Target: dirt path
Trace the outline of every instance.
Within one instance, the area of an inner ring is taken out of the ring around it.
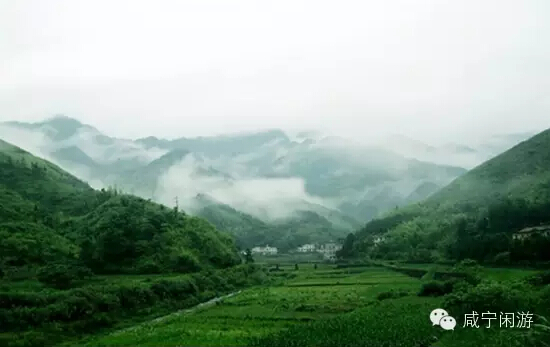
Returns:
[[[116,335],[124,332],[128,332],[134,330],[143,325],[156,324],[167,320],[168,319],[195,312],[195,311],[214,305],[218,302],[225,299],[236,295],[242,292],[240,290],[223,296],[217,297],[205,302],[199,304],[190,308],[177,311],[173,313],[163,316],[157,318],[150,321],[144,322],[112,333],[112,335]]]

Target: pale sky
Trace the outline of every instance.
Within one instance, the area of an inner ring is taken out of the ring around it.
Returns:
[[[318,129],[356,138],[379,132],[398,132],[421,138],[462,136],[489,132],[538,131],[550,127],[550,0],[419,0],[325,1],[157,0],[0,0],[0,120],[36,121],[61,113],[88,123],[113,136],[136,138],[151,135],[163,137],[195,136],[278,127]]]

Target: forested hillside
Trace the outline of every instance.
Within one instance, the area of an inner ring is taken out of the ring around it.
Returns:
[[[470,258],[490,263],[537,262],[550,260],[549,239],[541,232],[535,232],[522,239],[514,239],[514,234],[524,228],[550,224],[550,130],[546,130],[468,172],[421,203],[405,207],[371,221],[354,235],[349,235],[345,246],[340,255],[348,258],[360,256],[428,262],[437,260]]]
[[[274,209],[284,211],[286,216],[294,212],[307,210],[317,212],[312,204],[321,205],[362,223],[383,212],[426,197],[467,170],[459,166],[426,162],[388,150],[385,144],[362,144],[340,137],[313,135],[292,136],[281,130],[270,130],[214,136],[187,138],[183,137],[171,140],[148,137],[137,140],[110,137],[93,127],[66,116],[57,116],[37,123],[8,122],[0,123],[0,135],[22,148],[44,156],[97,188],[115,186],[138,196],[172,206],[177,195],[181,204],[191,215],[195,212],[192,208],[195,194],[209,194],[236,210],[253,216],[270,225],[273,216],[264,216],[263,211]],[[264,186],[256,195],[246,190],[251,180]],[[276,194],[268,192],[281,190]]]
[[[0,232],[5,236],[0,257],[2,267],[42,265],[55,261],[78,260],[98,273],[113,272],[158,272],[230,266],[239,263],[234,242],[229,237],[216,231],[212,225],[200,218],[187,216],[183,213],[143,199],[127,195],[121,195],[114,191],[96,191],[52,164],[37,158],[18,148],[2,142],[0,157],[1,221]]]
[[[97,191],[54,165],[0,140],[0,345],[7,344],[45,346],[67,334],[72,335],[114,325],[129,315],[138,317],[190,306],[215,295],[245,285],[258,270],[250,266],[233,267],[241,263],[234,241],[228,235],[219,232],[209,222],[143,199],[110,190]],[[126,275],[147,275],[126,280]],[[155,279],[154,274],[165,274],[162,279]]]
[[[203,202],[203,207],[197,212],[198,216],[203,217],[215,225],[218,230],[226,231],[235,237],[237,244],[241,249],[250,248],[260,245],[269,245],[278,248],[280,252],[291,251],[304,244],[333,242],[343,238],[349,231],[358,226],[358,222],[344,215],[339,214],[335,211],[329,209],[326,216],[321,215],[322,211],[318,213],[311,211],[298,211],[291,217],[267,223],[255,217],[236,210],[225,204],[215,202],[204,196],[198,199]]]

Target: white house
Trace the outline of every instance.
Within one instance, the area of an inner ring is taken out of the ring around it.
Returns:
[[[299,247],[298,247],[297,251],[303,253],[305,253],[314,252],[316,248],[314,244],[306,244]]]
[[[339,244],[335,243],[327,243],[323,245],[322,245],[318,248],[318,252],[325,254],[333,254],[335,253],[343,247]]]
[[[317,252],[321,253],[323,256],[324,260],[335,261],[336,259],[336,252],[342,249],[342,245],[335,243],[331,242],[320,246],[317,250]]]
[[[538,234],[539,235],[548,238],[550,238],[550,225],[543,225],[541,226],[531,227],[525,228],[519,231],[513,235],[513,239],[516,240],[524,240]]]
[[[271,246],[267,245],[264,247],[255,247],[251,249],[251,252],[254,254],[271,255],[275,255],[278,253],[278,249],[274,247],[269,247]]]

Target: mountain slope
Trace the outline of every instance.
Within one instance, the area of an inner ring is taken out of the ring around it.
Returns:
[[[475,168],[432,195],[423,202],[393,211],[385,216],[372,221],[356,233],[356,238],[352,246],[342,252],[348,256],[366,253],[372,257],[397,258],[404,258],[411,261],[430,261],[447,258],[472,258],[482,261],[495,261],[505,259],[509,261],[533,261],[550,260],[546,248],[550,246],[549,239],[537,234],[525,241],[514,241],[513,234],[523,228],[545,224],[550,224],[550,200],[550,129],[538,134]],[[384,237],[383,242],[373,242],[380,236]]]
[[[99,273],[112,272],[184,272],[213,267],[226,267],[240,262],[233,241],[227,236],[216,231],[214,227],[203,219],[189,216],[137,197],[120,194],[115,191],[97,191],[56,166],[4,141],[0,141],[0,230],[2,241],[0,256],[0,269],[8,269],[24,266],[34,269],[54,263],[72,261],[81,263]]]
[[[289,217],[265,222],[255,217],[237,210],[228,205],[219,202],[205,195],[199,195],[197,200],[201,205],[196,214],[214,224],[218,230],[226,231],[232,234],[241,248],[250,248],[260,245],[270,245],[276,247],[282,252],[290,251],[306,243],[321,243],[333,241],[342,238],[354,228],[359,223],[349,217],[341,215],[334,211],[321,207],[317,207],[318,212],[308,211],[298,211]]]
[[[431,205],[444,203],[461,204],[476,204],[489,203],[493,200],[507,196],[527,198],[536,200],[541,199],[548,199],[548,194],[550,190],[550,130],[546,130],[515,146],[511,149],[480,165],[454,181],[430,198],[427,203]]]
[[[316,206],[330,207],[333,216],[338,214],[364,222],[381,213],[415,199],[425,198],[417,188],[425,183],[442,186],[466,171],[461,168],[411,160],[380,147],[362,145],[336,137],[300,136],[291,139],[285,132],[276,129],[251,133],[168,140],[149,137],[133,141],[108,137],[94,128],[67,117],[60,116],[37,123],[2,123],[7,128],[6,135],[15,134],[17,129],[26,132],[9,138],[22,147],[41,154],[97,187],[115,186],[143,197],[171,205],[177,196],[181,206],[193,206],[195,194],[207,193],[238,210],[266,221],[263,211],[278,210],[288,216],[300,210],[316,211]],[[252,194],[248,190],[251,181],[262,188]],[[261,191],[272,191],[273,197],[269,195],[260,196]],[[181,162],[187,152],[190,160]],[[342,224],[350,224],[341,219]]]

